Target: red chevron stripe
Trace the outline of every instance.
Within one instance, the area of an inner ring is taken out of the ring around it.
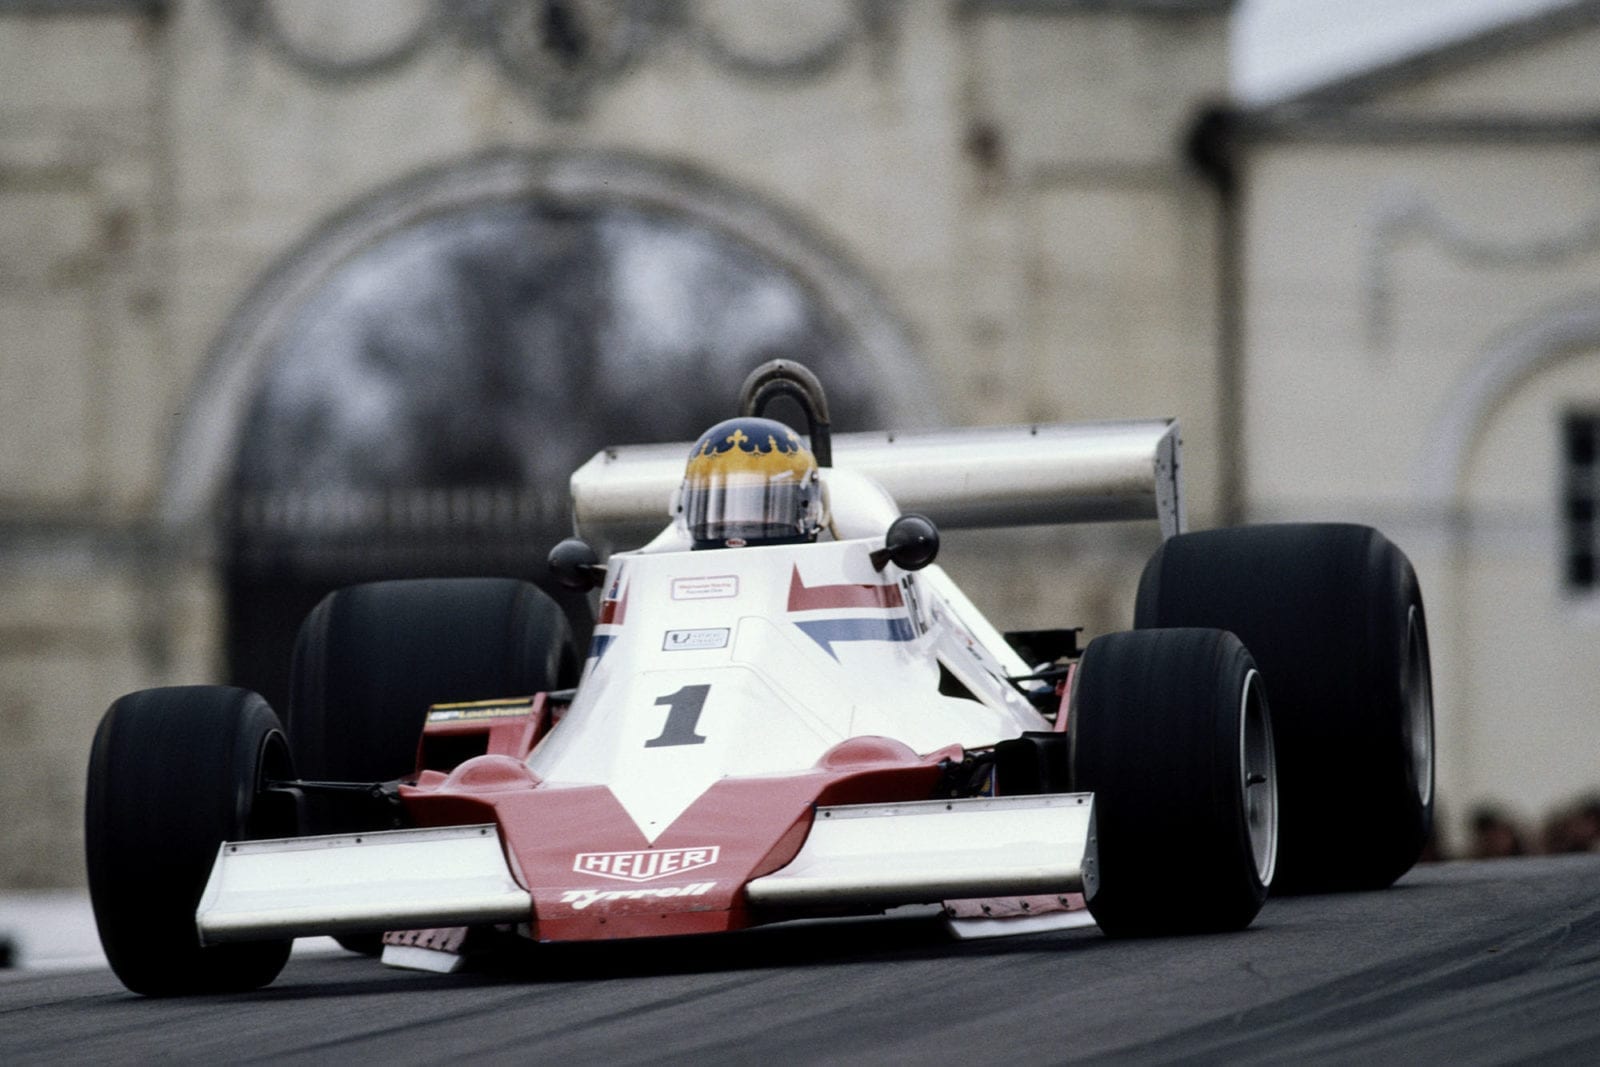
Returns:
[[[904,604],[898,584],[847,584],[806,586],[795,567],[792,574],[788,597],[788,610],[792,612],[818,609],[859,608],[899,608]]]

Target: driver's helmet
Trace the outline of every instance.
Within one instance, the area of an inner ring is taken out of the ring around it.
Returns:
[[[813,540],[822,524],[823,511],[816,459],[797,433],[779,421],[743,416],[716,424],[698,439],[689,458],[676,509],[678,522],[699,549],[797,543]]]

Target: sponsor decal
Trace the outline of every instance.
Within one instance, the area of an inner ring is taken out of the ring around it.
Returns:
[[[664,651],[720,649],[727,646],[730,632],[729,628],[709,628],[705,629],[671,630],[665,633],[662,647]]]
[[[463,705],[434,705],[427,714],[427,722],[432,723],[490,720],[495,719],[525,717],[530,713],[531,703],[527,700],[515,702],[491,702]]]
[[[737,575],[712,576],[674,579],[671,584],[671,598],[675,600],[699,600],[737,597],[739,590],[739,583]]]
[[[641,882],[685,873],[712,865],[718,860],[720,846],[701,846],[696,847],[615,852],[580,853],[575,856],[573,867],[575,872],[626,881]]]
[[[898,584],[842,584],[807,586],[794,566],[788,593],[787,610],[792,612],[822,609],[860,608],[900,608],[904,603]]]
[[[563,891],[559,902],[570,906],[574,911],[582,911],[596,903],[625,900],[664,899],[703,896],[715,887],[716,882],[700,882],[686,885],[625,890],[606,890],[576,889]]]

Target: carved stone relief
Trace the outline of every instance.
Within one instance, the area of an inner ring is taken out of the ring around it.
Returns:
[[[450,43],[491,56],[498,70],[552,117],[569,120],[581,116],[593,96],[622,77],[652,51],[674,41],[684,41],[724,71],[751,79],[802,81],[824,76],[846,62],[861,44],[878,51],[892,38],[899,0],[809,0],[804,5],[767,0],[447,0],[413,0],[409,3],[312,4],[301,0],[218,0],[218,7],[243,46],[264,49],[309,78],[325,82],[355,81],[382,75],[411,63],[424,51]]]
[[[1600,249],[1600,207],[1563,229],[1516,240],[1496,239],[1449,215],[1415,188],[1396,186],[1383,190],[1374,208],[1363,257],[1367,299],[1366,331],[1369,351],[1376,356],[1386,356],[1392,337],[1396,284],[1393,261],[1396,251],[1408,241],[1422,239],[1437,247],[1459,263],[1481,269],[1507,269],[1523,267],[1556,267]]]

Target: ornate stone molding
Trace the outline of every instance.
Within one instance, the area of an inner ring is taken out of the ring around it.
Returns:
[[[1364,256],[1364,269],[1367,304],[1366,329],[1369,351],[1376,356],[1386,355],[1392,336],[1396,284],[1393,263],[1395,252],[1410,239],[1426,239],[1462,264],[1483,269],[1557,266],[1600,249],[1600,207],[1562,231],[1536,235],[1520,241],[1491,238],[1450,217],[1414,188],[1395,186],[1381,192],[1368,231]]]
[[[686,41],[714,64],[730,73],[751,79],[799,81],[822,77],[848,60],[858,42],[877,47],[892,37],[900,0],[834,0],[831,12],[822,5],[808,9],[833,19],[805,40],[780,40],[761,48],[731,32],[724,16],[703,0],[424,0],[416,6],[412,23],[396,32],[388,25],[373,35],[370,45],[339,49],[295,33],[275,0],[217,0],[217,7],[243,45],[269,50],[277,59],[313,80],[332,83],[364,80],[404,67],[430,48],[450,43],[487,54],[502,74],[555,119],[579,118],[594,95],[622,77],[652,51],[674,40]]]

